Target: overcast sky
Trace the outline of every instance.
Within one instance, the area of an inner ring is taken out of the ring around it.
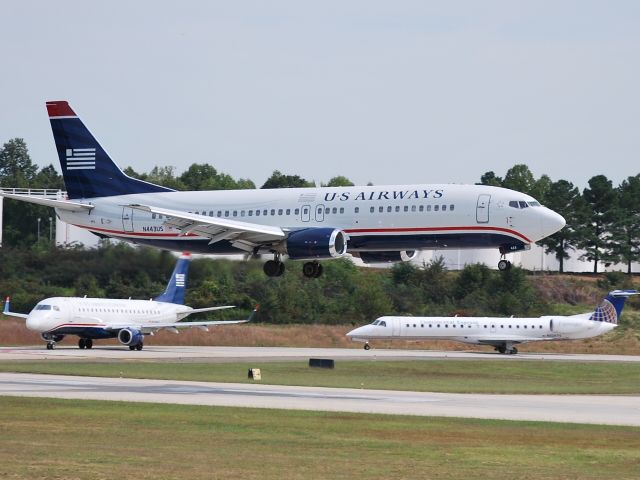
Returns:
[[[251,178],[259,187],[275,169],[321,182],[341,173],[359,184],[452,182],[473,183],[488,169],[502,176],[515,163],[527,163],[537,177],[545,172],[555,180],[565,178],[584,188],[589,177],[604,173],[616,183],[640,172],[640,1],[385,1],[245,1],[241,2],[189,1],[114,1],[109,2],[5,0],[0,5],[0,144],[14,137],[25,138],[35,163],[59,167],[44,104],[48,100],[68,100],[85,123],[121,167],[131,166],[139,173],[157,166],[174,165],[179,173],[195,162],[206,162],[235,177]]]

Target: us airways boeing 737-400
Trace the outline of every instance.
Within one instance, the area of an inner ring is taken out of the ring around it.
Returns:
[[[365,349],[369,349],[369,340],[452,340],[471,344],[490,345],[501,353],[516,354],[518,349],[513,345],[534,341],[567,340],[590,338],[609,332],[617,326],[626,298],[639,292],[632,290],[616,290],[609,293],[594,312],[568,316],[544,316],[537,318],[459,317],[398,317],[390,316],[380,317],[371,324],[354,329],[347,334],[352,340],[365,342]]]
[[[302,270],[307,277],[318,277],[323,270],[317,260],[340,257],[350,253],[368,263],[385,261],[396,262],[412,259],[418,250],[427,249],[496,248],[503,254],[530,248],[531,244],[560,230],[565,224],[564,219],[526,194],[502,188],[478,185],[427,184],[333,188],[276,189],[221,191],[177,191],[128,177],[117,166],[65,100],[46,103],[68,196],[65,200],[40,199],[16,194],[3,194],[7,197],[54,207],[60,219],[99,235],[172,250],[219,254],[273,254],[273,259],[264,263],[265,274],[277,277],[284,272],[283,255],[295,260],[307,260]],[[506,270],[511,264],[503,257],[498,266]]]
[[[38,303],[29,314],[11,313],[9,298],[5,303],[3,315],[25,318],[27,328],[40,333],[42,339],[47,342],[47,349],[51,349],[67,335],[77,335],[79,349],[92,348],[94,339],[117,338],[119,342],[134,350],[142,350],[144,336],[162,329],[177,331],[182,328],[196,327],[206,330],[210,326],[250,322],[251,318],[245,320],[186,322],[179,321],[194,313],[233,308],[232,306],[223,306],[194,309],[184,305],[184,300],[190,256],[184,253],[177,262],[165,292],[152,300],[112,299],[68,297],[56,297],[48,298]]]

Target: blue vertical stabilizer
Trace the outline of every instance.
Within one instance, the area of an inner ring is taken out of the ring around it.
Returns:
[[[610,292],[596,309],[590,318],[590,320],[599,321],[617,324],[622,312],[626,299],[630,296],[638,294],[638,291],[634,290],[615,290]]]
[[[184,305],[185,293],[187,282],[187,276],[191,257],[189,253],[184,253],[179,257],[166,289],[164,293],[154,299],[155,301]]]

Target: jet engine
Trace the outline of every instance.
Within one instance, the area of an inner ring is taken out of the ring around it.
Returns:
[[[300,260],[309,259],[307,260],[334,258],[340,257],[346,254],[348,236],[342,231],[338,229],[328,228],[310,228],[296,231],[290,233],[286,241],[286,247],[287,253],[291,259]]]
[[[359,257],[365,264],[376,263],[392,263],[407,262],[412,260],[417,256],[418,252],[414,249],[409,251],[392,251],[370,252],[359,252]]]
[[[125,328],[119,331],[117,337],[119,342],[125,345],[136,345],[143,342],[143,336],[141,332],[137,330]]]

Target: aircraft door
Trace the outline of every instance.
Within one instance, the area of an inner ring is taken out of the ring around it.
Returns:
[[[122,218],[123,226],[123,230],[126,232],[133,232],[133,208],[123,207]]]
[[[324,221],[324,205],[320,204],[315,206],[315,221],[320,222]]]
[[[401,319],[396,318],[391,320],[392,332],[392,336],[400,336],[401,330]]]
[[[308,205],[303,205],[301,209],[301,220],[304,222],[308,222],[310,221],[310,217],[311,207]]]
[[[480,194],[477,200],[477,204],[476,215],[477,223],[489,223],[489,208],[491,195],[487,194]]]

